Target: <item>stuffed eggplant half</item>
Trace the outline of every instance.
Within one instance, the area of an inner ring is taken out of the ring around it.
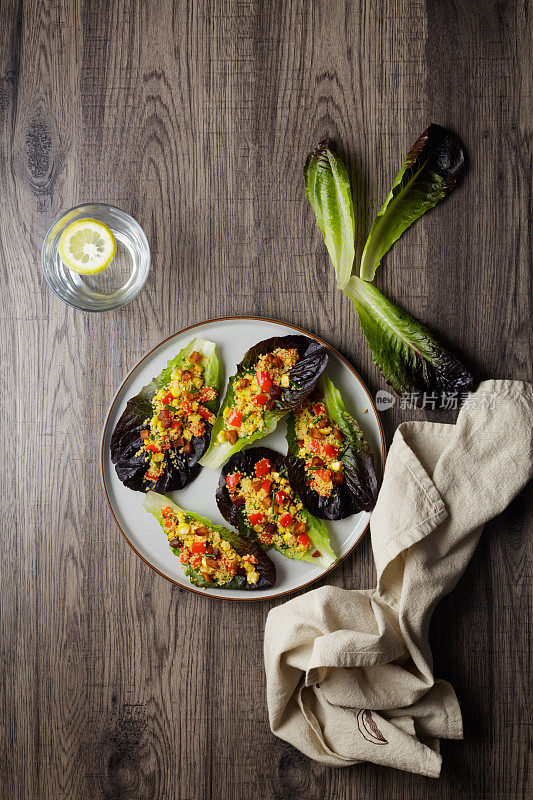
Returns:
[[[286,461],[290,485],[299,495],[306,508],[314,515],[323,519],[338,520],[359,512],[373,510],[377,497],[377,481],[372,452],[356,420],[348,414],[340,393],[327,376],[323,374],[313,395],[290,414],[287,423],[288,455]]]
[[[216,588],[250,590],[270,588],[275,584],[276,573],[274,564],[258,543],[224,527],[216,524],[204,517],[182,509],[163,495],[149,491],[143,502],[144,508],[157,519],[167,536],[170,549],[179,559],[191,583],[202,588]]]
[[[290,486],[287,475],[283,456],[269,448],[257,447],[234,454],[222,470],[216,495],[219,510],[226,520],[237,527],[241,533],[258,539],[264,547],[273,547],[288,558],[308,561],[323,566],[329,566],[337,560],[331,546],[325,524],[311,515],[304,507],[298,495]]]
[[[201,460],[201,464],[212,469],[218,468],[233,454],[240,451],[244,446],[264,437],[273,431],[282,417],[305,400],[313,390],[328,361],[326,349],[317,341],[301,335],[289,335],[282,337],[275,337],[262,341],[247,351],[234,376],[230,378],[220,412],[213,429],[209,450]]]
[[[195,338],[170,361],[162,372],[129,401],[113,432],[110,447],[112,460],[119,478],[128,488],[145,492],[149,490],[166,491],[181,489],[193,480],[200,470],[199,461],[208,448],[213,425],[215,421],[222,376],[213,342]]]

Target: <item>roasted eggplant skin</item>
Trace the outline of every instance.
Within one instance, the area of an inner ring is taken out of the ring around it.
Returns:
[[[339,520],[363,511],[369,512],[375,507],[378,491],[378,484],[372,450],[364,438],[363,433],[357,422],[347,411],[339,391],[324,374],[318,384],[323,393],[323,401],[326,405],[330,417],[344,435],[343,453],[340,459],[343,465],[344,479],[343,483],[334,487],[329,497],[323,497],[308,485],[304,459],[297,457],[298,447],[296,442],[294,414],[289,415],[287,423],[287,432],[288,454],[286,458],[287,472],[291,488],[298,493],[303,504],[314,516],[327,520]]]
[[[169,362],[165,369],[136,395],[128,401],[125,409],[114,429],[110,443],[111,458],[120,481],[127,487],[135,491],[146,492],[150,490],[161,493],[182,489],[196,477],[201,469],[199,461],[208,448],[213,426],[206,422],[204,436],[191,438],[192,451],[188,456],[180,452],[178,448],[171,448],[168,452],[172,457],[165,460],[165,471],[156,482],[147,483],[144,478],[150,464],[144,454],[140,452],[143,446],[141,432],[146,426],[144,421],[152,416],[152,399],[156,393],[169,378],[173,368],[196,348],[208,355],[211,363],[209,384],[219,392],[222,376],[214,344],[200,339],[194,339]],[[204,404],[215,414],[218,403],[218,399]]]
[[[256,568],[260,577],[256,584],[248,584],[245,576],[235,575],[231,581],[219,586],[205,580],[200,571],[193,568],[190,564],[183,570],[193,585],[203,588],[218,589],[232,589],[249,591],[272,588],[276,581],[276,567],[268,555],[256,541],[242,534],[215,523],[207,518],[179,507],[168,498],[152,491],[147,493],[145,500],[143,504],[146,510],[154,516],[164,530],[161,509],[166,506],[170,506],[190,517],[202,524],[217,531],[223,539],[229,542],[239,555],[250,554],[256,557],[257,561]],[[179,548],[169,547],[172,552],[179,557]]]
[[[236,374],[230,377],[225,396],[220,408],[218,416],[213,428],[209,450],[202,459],[201,464],[211,469],[217,469],[231,456],[253,442],[263,438],[274,431],[279,421],[288,411],[302,403],[313,391],[328,362],[328,354],[326,349],[320,342],[303,335],[287,335],[264,340],[251,347],[237,366]],[[290,387],[281,388],[280,396],[273,402],[272,407],[264,412],[264,428],[247,437],[240,439],[233,445],[218,442],[218,435],[224,428],[223,411],[232,404],[234,397],[234,386],[237,380],[247,375],[261,356],[272,352],[278,348],[298,350],[299,359],[290,372]]]

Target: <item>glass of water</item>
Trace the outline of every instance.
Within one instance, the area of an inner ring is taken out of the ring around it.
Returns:
[[[44,275],[51,289],[69,305],[85,311],[105,311],[120,307],[134,298],[146,282],[150,267],[150,249],[144,232],[135,219],[125,212],[113,206],[99,203],[79,205],[62,214],[51,226],[44,240],[41,253],[41,262]],[[59,239],[64,229],[73,222],[86,217],[100,221],[110,228],[116,239],[116,254],[110,265],[101,274],[83,275],[70,270],[63,262],[58,251]]]

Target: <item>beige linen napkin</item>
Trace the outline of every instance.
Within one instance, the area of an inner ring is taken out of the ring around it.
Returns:
[[[390,449],[383,482],[371,522],[372,544],[378,578],[376,590],[345,590],[329,586],[310,591],[270,611],[266,624],[264,648],[269,716],[272,731],[310,757],[328,765],[344,766],[365,760],[437,778],[440,772],[439,737],[462,739],[461,711],[454,691],[447,682],[432,677],[432,658],[427,638],[430,617],[437,602],[456,585],[476,547],[483,525],[505,508],[531,477],[533,457],[533,386],[511,381],[487,381],[465,402],[455,425],[412,421],[399,426]]]

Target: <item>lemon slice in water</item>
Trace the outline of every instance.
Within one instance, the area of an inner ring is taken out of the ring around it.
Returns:
[[[110,264],[116,255],[116,240],[111,230],[103,223],[94,219],[84,218],[75,221],[68,225],[62,233],[59,240],[58,247],[59,255],[66,266],[71,270],[84,275],[93,275],[103,272]]]

